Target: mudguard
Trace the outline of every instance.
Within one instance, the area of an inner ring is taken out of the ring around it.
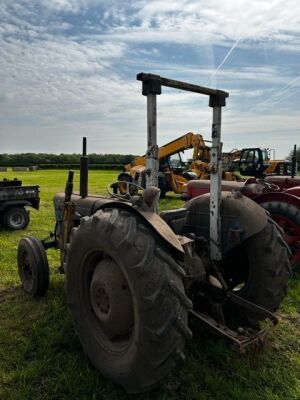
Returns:
[[[169,226],[159,215],[154,212],[150,211],[145,211],[137,207],[133,207],[130,203],[114,201],[115,202],[109,202],[101,206],[100,209],[103,209],[108,207],[110,208],[114,207],[115,208],[126,209],[127,211],[135,213],[141,216],[148,226],[151,226],[162,239],[178,251],[184,254],[184,251],[180,243],[176,234],[172,230]]]
[[[3,211],[9,208],[16,207],[31,206],[34,208],[38,209],[38,205],[39,203],[33,205],[31,201],[23,200],[17,200],[13,201],[7,201],[1,202],[0,207],[0,211]]]
[[[299,185],[297,187],[289,189],[283,192],[271,192],[262,194],[254,197],[253,199],[256,203],[261,204],[268,202],[282,202],[294,205],[299,208],[300,208],[300,198],[298,194],[297,190],[300,190],[300,189]]]
[[[261,231],[266,225],[268,221],[266,211],[260,206],[250,199],[244,196],[239,192],[232,193],[230,192],[222,192],[221,207],[220,211],[221,215],[221,229],[222,249],[223,255],[236,246],[242,243],[250,237]],[[210,197],[208,193],[195,198],[187,202],[184,207],[188,210],[187,220],[183,230],[183,234],[193,233],[206,239],[209,239],[209,209]]]
[[[100,209],[109,208],[113,207],[128,210],[129,212],[137,214],[142,217],[146,224],[152,228],[165,242],[181,253],[185,253],[176,235],[169,226],[160,216],[153,212],[149,211],[145,211],[138,207],[134,206],[130,203],[116,200],[112,198],[101,196],[89,196],[85,198],[80,197],[78,194],[73,194],[71,199],[76,204],[76,213],[75,218],[78,224],[80,223],[80,218],[86,216],[90,216]],[[56,221],[61,221],[64,202],[64,193],[55,194],[54,200],[54,204],[56,216]]]

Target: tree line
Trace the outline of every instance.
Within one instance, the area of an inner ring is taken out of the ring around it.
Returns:
[[[79,165],[81,155],[76,153],[70,154],[63,153],[59,154],[43,153],[27,153],[9,154],[5,153],[0,155],[0,166],[8,167],[15,166],[31,166],[36,165],[45,168],[49,167],[55,168]],[[119,168],[133,161],[136,156],[131,154],[101,154],[91,153],[89,156],[89,164],[91,169],[100,167],[107,168]],[[298,169],[300,165],[300,147],[298,147],[296,152],[297,164],[298,162]],[[291,159],[293,155],[293,151],[291,151],[287,159]]]
[[[71,154],[66,154],[62,153],[60,154],[38,153],[21,153],[17,154],[0,154],[0,166],[10,167],[11,166],[29,166],[36,165],[40,166],[53,165],[76,165],[80,163],[80,154],[75,153]],[[126,155],[122,154],[99,154],[93,153],[89,155],[89,165],[124,165],[130,163],[136,156],[130,154]]]

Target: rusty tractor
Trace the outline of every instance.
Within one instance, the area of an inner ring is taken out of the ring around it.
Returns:
[[[271,217],[283,231],[283,237],[285,241],[289,246],[290,250],[290,263],[293,270],[299,269],[300,265],[300,177],[294,175],[290,176],[268,176],[264,178],[250,178],[243,182],[232,182],[222,181],[222,190],[233,191],[239,191],[245,196],[250,198],[269,212]],[[210,189],[206,180],[195,180],[188,182],[185,195],[185,199],[191,199],[209,193]]]
[[[146,190],[136,186],[132,196],[131,182],[126,183],[128,190],[118,195],[109,187],[110,197],[88,195],[88,163],[85,138],[81,163],[80,190],[78,194],[73,193],[73,171],[69,172],[65,193],[59,193],[54,198],[56,221],[55,229],[50,238],[43,240],[33,237],[21,238],[18,250],[18,269],[24,289],[33,296],[44,296],[48,288],[49,272],[46,250],[52,247],[60,251],[61,259],[60,272],[65,273],[67,303],[74,322],[74,327],[85,352],[94,366],[105,376],[132,394],[150,390],[169,374],[177,360],[183,360],[185,343],[192,335],[188,320],[193,317],[212,332],[230,341],[242,350],[261,341],[266,332],[260,328],[260,321],[268,320],[275,325],[278,320],[274,313],[286,293],[290,272],[288,249],[277,226],[269,217],[265,210],[250,199],[240,194],[221,193],[221,113],[229,93],[140,72],[137,77],[143,84],[143,95],[147,96],[148,141],[146,168]],[[211,194],[194,199],[184,208],[157,213],[159,194],[157,186],[156,98],[161,92],[162,85],[209,96],[209,104],[213,112],[211,164]]]

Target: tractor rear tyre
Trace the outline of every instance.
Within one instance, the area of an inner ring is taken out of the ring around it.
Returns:
[[[103,375],[125,388],[126,392],[137,393],[150,390],[172,370],[177,359],[184,359],[183,351],[186,338],[192,336],[187,324],[188,310],[192,305],[190,300],[186,297],[182,281],[185,273],[173,258],[168,248],[161,238],[151,230],[139,216],[131,212],[114,208],[97,211],[93,216],[82,218],[79,228],[73,228],[67,259],[66,276],[67,301],[74,321],[75,328],[85,352],[94,366],[100,370]]]
[[[241,246],[232,250],[225,261],[223,268],[223,273],[230,289],[236,294],[272,312],[278,308],[287,291],[288,281],[291,275],[291,272],[287,248],[277,227],[270,218],[264,229],[244,242]],[[256,320],[251,318],[251,322],[255,325],[260,319],[258,315]]]
[[[13,230],[18,230],[25,229],[28,225],[30,221],[30,219],[28,211],[23,207],[13,207],[6,210],[3,217],[5,226]]]
[[[300,268],[300,210],[297,206],[287,203],[280,201],[272,201],[259,204],[264,208],[270,213],[273,220],[282,228],[284,233],[283,236],[290,248],[292,253],[290,257],[290,263],[293,270]]]
[[[24,290],[33,296],[38,297],[44,296],[49,286],[49,267],[46,252],[41,241],[37,238],[28,236],[20,240],[18,248],[18,270]]]

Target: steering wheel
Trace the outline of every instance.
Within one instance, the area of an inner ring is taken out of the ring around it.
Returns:
[[[281,188],[277,185],[273,183],[270,183],[266,181],[265,180],[260,178],[256,178],[256,182],[263,185],[264,186],[268,189],[274,191],[279,191],[280,189]]]
[[[132,182],[126,181],[117,181],[112,183],[112,184],[108,186],[107,191],[111,197],[113,197],[119,199],[123,201],[130,201],[132,195],[134,194],[138,194],[138,190],[144,191],[144,188]],[[124,191],[123,187],[122,189],[122,193],[120,190],[120,185],[125,186],[126,186],[126,190]],[[116,192],[117,187],[121,193]],[[112,187],[113,191],[110,191]]]

